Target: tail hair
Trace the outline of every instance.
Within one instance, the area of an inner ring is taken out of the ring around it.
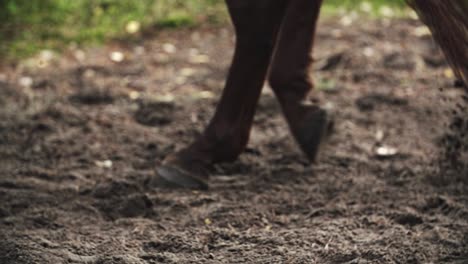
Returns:
[[[441,48],[448,62],[452,68],[456,77],[464,82],[466,89],[468,85],[468,0],[405,0],[417,13],[420,18],[430,29],[435,40]]]

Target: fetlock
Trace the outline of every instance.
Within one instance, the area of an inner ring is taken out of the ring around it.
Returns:
[[[218,162],[225,162],[235,160],[245,147],[244,138],[237,136],[232,138],[224,137],[211,137],[206,132],[203,136],[187,147],[180,150],[172,154],[165,158],[161,166],[156,169],[160,176],[167,181],[180,187],[194,189],[208,189],[209,172],[211,165]]]
[[[194,143],[191,147],[200,151],[204,153],[209,156],[212,163],[226,162],[230,162],[235,161],[245,148],[247,144],[249,135],[249,129],[239,129],[231,128],[231,130],[225,129],[218,129],[209,127],[201,138]]]

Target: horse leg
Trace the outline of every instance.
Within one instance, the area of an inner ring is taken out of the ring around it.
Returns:
[[[289,3],[280,31],[277,45],[270,72],[269,81],[270,85],[274,91],[282,107],[285,116],[291,131],[302,151],[306,154],[310,161],[314,161],[321,144],[332,127],[332,123],[326,112],[318,107],[307,102],[307,97],[313,87],[312,79],[309,74],[312,63],[312,51],[316,26],[319,15],[322,0],[296,0]]]
[[[255,110],[266,75],[273,51],[280,24],[285,10],[286,0],[227,0],[228,9],[235,29],[236,37],[235,52],[224,90],[214,116],[200,138],[187,147],[169,156],[157,170],[163,178],[180,186],[190,188],[207,188],[208,176],[205,169],[212,163],[224,161],[231,161],[237,158],[247,144]]]

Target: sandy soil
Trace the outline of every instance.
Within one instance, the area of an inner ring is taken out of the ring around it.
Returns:
[[[155,167],[169,153],[187,143],[200,132],[212,114],[221,90],[233,50],[233,36],[229,26],[146,33],[142,38],[84,50],[69,49],[62,57],[49,58],[48,54],[19,64],[1,66],[0,78],[0,263],[82,263],[105,264],[182,263],[468,263],[468,175],[465,170],[466,148],[462,141],[466,129],[456,120],[466,105],[462,89],[454,86],[454,81],[442,56],[419,22],[410,20],[380,21],[358,21],[349,28],[331,20],[321,23],[317,38],[315,79],[317,84],[316,96],[325,106],[336,110],[337,130],[317,164],[310,166],[301,155],[290,136],[274,97],[266,86],[257,114],[249,147],[235,163],[213,167],[210,190],[206,192],[167,189],[153,172]],[[124,62],[114,62],[108,57],[112,51],[123,52]],[[398,153],[377,154],[378,149]],[[463,128],[453,133],[454,125]]]

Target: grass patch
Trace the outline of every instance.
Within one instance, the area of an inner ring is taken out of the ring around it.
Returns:
[[[121,38],[129,34],[129,22],[142,28],[156,27],[176,28],[186,26],[193,26],[203,23],[225,23],[228,19],[224,0],[0,0],[0,56],[6,60],[15,60],[33,55],[42,49],[59,50],[71,44],[78,45],[98,44],[110,39]],[[352,10],[363,10],[374,15],[379,16],[384,6],[401,11],[405,4],[402,0],[325,0],[324,14],[338,14]]]
[[[347,12],[356,12],[360,15],[375,18],[390,16],[399,17],[407,15],[409,10],[404,0],[324,0],[323,13],[326,15],[341,15]]]
[[[215,0],[84,0],[1,0],[0,5],[0,56],[7,59],[16,59],[30,56],[42,49],[48,49],[59,50],[64,47],[71,44],[83,45],[101,43],[107,40],[124,36],[129,33],[126,29],[129,23],[136,22],[139,27],[146,28],[155,26],[162,27],[172,27],[192,26],[207,21],[214,23],[222,21],[227,17],[223,1]]]

